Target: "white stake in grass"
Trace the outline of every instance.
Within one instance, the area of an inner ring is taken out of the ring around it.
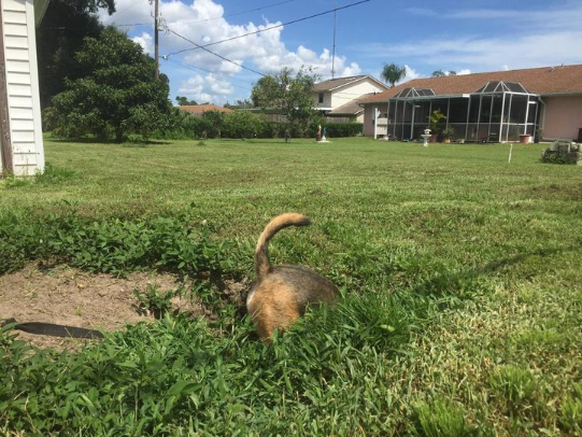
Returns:
[[[508,159],[508,165],[511,162],[512,154],[513,143],[512,145],[511,143],[510,148]]]

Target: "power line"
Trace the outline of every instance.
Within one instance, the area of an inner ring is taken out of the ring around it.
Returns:
[[[218,19],[224,18],[241,15],[248,13],[259,11],[267,9],[284,4],[293,2],[298,0],[286,0],[270,4],[260,7],[243,11],[237,12],[209,18],[200,20],[184,20],[180,22],[198,23],[212,21]]]
[[[136,6],[138,3],[144,1],[142,0],[135,0],[131,5],[124,9],[120,11],[116,11],[116,14],[119,15],[124,13]]]
[[[182,39],[196,46],[196,48],[199,48],[225,61],[237,66],[241,68],[262,76],[268,76],[261,72],[245,66],[225,57],[206,48],[198,44],[191,40],[176,32],[171,29],[166,25],[165,28],[168,32],[172,33]],[[166,55],[162,57],[167,60],[170,55]]]
[[[123,24],[119,24],[111,23],[117,27],[126,27],[141,26],[145,26],[145,25],[149,26],[152,24],[150,23],[141,23]]]
[[[203,45],[195,44],[198,47],[186,49],[171,53],[165,56],[176,55],[188,51],[203,49],[215,45],[231,41],[253,35],[285,26],[312,19],[321,16],[336,12],[337,11],[353,7],[371,1],[369,0],[360,0],[360,1],[312,15],[300,18],[266,28],[251,32],[246,33],[222,40],[209,43]]]
[[[209,18],[200,20],[196,19],[190,20],[180,20],[180,23],[190,23],[194,24],[196,23],[207,22],[219,19],[224,18],[241,15],[248,13],[259,11],[267,9],[284,4],[293,2],[298,0],[286,0],[256,8],[229,14]],[[138,26],[149,25],[152,23],[133,23],[131,24],[116,24],[117,27],[129,27]],[[126,8],[123,12],[124,12],[130,8]]]
[[[212,74],[217,74],[213,72],[212,71],[197,67],[190,66],[170,59],[167,59],[167,61],[191,70],[196,72],[203,71]],[[246,87],[231,83],[231,82],[223,80],[217,79],[215,79],[219,82],[220,82],[231,85],[231,86],[243,89],[249,91],[252,89],[247,87]],[[235,80],[235,78],[230,78],[230,80]]]

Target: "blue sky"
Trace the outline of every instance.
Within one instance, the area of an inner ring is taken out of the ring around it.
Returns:
[[[407,1],[370,0],[366,3],[337,13],[337,44],[336,75],[369,74],[378,77],[384,63],[394,62],[407,66],[407,79],[428,76],[436,69],[451,70],[463,73],[582,63],[582,0],[527,0]],[[321,12],[352,3],[358,0],[160,0],[162,16],[172,33],[160,32],[160,55],[169,55],[167,60],[161,60],[161,71],[170,77],[171,96],[184,95],[196,100],[224,104],[249,97],[252,84],[261,77],[200,50],[175,53],[193,46],[175,33],[202,45]],[[265,73],[273,73],[285,66],[297,69],[303,66],[310,67],[323,78],[330,77],[333,23],[332,14],[210,47],[214,51],[247,67]],[[125,26],[129,24],[152,23],[152,7],[147,0],[116,0],[117,12],[112,17],[103,12],[99,15],[104,23],[118,25],[153,55],[153,25]]]

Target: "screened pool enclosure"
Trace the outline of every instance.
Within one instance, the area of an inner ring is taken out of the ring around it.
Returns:
[[[400,139],[418,139],[429,124],[429,115],[438,109],[446,117],[438,123],[440,131],[453,128],[452,140],[504,142],[520,140],[520,135],[528,134],[534,136],[538,122],[539,108],[539,96],[528,92],[520,83],[492,81],[472,93],[461,94],[437,95],[430,89],[405,88],[388,100],[387,131],[390,137]]]

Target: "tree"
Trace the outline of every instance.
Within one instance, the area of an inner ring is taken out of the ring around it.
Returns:
[[[206,123],[206,135],[211,138],[220,137],[222,136],[222,130],[225,124],[225,113],[216,110],[212,110],[203,112],[201,117]]]
[[[194,100],[190,100],[186,97],[182,96],[178,96],[174,99],[178,102],[179,106],[194,105],[198,105],[198,103]]]
[[[457,74],[456,71],[451,70],[449,71],[444,71],[441,69],[433,71],[432,76],[432,77],[436,77],[453,76]]]
[[[95,14],[99,8],[106,8],[109,14],[115,12],[114,0],[52,0],[49,4],[45,14],[38,28],[36,37],[41,105],[43,109],[49,106],[52,98],[65,89],[65,78],[75,80],[82,75],[74,54],[81,49],[85,37],[91,37],[98,38],[104,26],[100,24]]]
[[[248,111],[241,110],[237,110],[233,112],[225,115],[225,124],[229,131],[229,135],[234,138],[240,138],[244,140],[246,138],[251,138],[256,135],[258,128],[258,123],[259,121],[256,115]]]
[[[406,73],[406,66],[400,66],[394,63],[391,64],[385,64],[382,71],[381,76],[384,81],[391,84],[391,87],[394,87],[396,83],[405,77]]]
[[[307,128],[310,120],[316,112],[312,109],[313,103],[313,96],[314,84],[317,77],[310,72],[302,69],[295,75],[293,75],[293,70],[288,68],[283,68],[279,73],[262,77],[253,87],[251,98],[254,106],[264,109],[276,109],[286,116],[289,122],[295,126],[300,132],[304,132]]]
[[[168,99],[169,86],[167,77],[162,74],[158,80],[154,78],[155,65],[153,59],[143,54],[141,46],[111,26],[104,29],[99,39],[86,37],[83,47],[75,56],[83,75],[75,80],[66,80],[67,89],[54,97],[49,117],[56,128],[55,133],[69,138],[92,134],[104,139],[114,136],[116,142],[121,142],[128,133],[139,133],[145,138],[156,128],[162,128],[170,112],[171,105]]]

